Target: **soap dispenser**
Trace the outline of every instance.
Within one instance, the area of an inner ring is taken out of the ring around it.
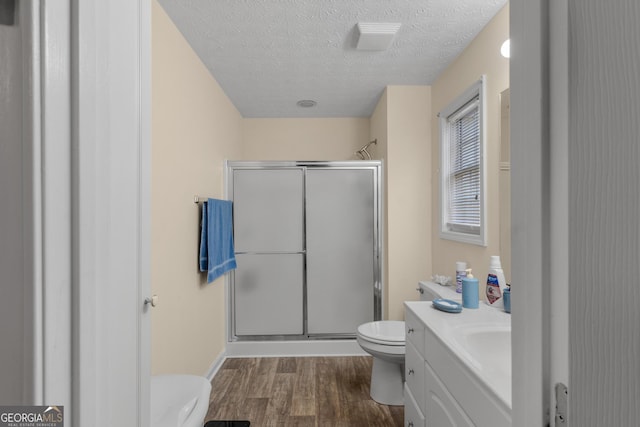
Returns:
[[[486,303],[491,306],[502,309],[504,308],[504,304],[502,296],[506,288],[506,280],[501,266],[500,257],[498,256],[491,256],[490,264],[486,287]]]
[[[475,309],[479,308],[479,282],[477,278],[472,276],[471,269],[467,269],[465,277],[462,280],[462,304],[464,308],[471,308]]]

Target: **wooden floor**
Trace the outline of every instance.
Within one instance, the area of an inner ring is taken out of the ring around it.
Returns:
[[[380,405],[369,397],[369,388],[372,358],[367,356],[358,357],[306,357],[284,358],[235,358],[226,360],[212,381],[212,389],[209,410],[205,420],[249,420],[252,427],[269,426],[356,426],[403,426],[404,407]]]

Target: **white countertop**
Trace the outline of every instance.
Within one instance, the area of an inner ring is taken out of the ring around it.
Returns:
[[[408,301],[404,304],[412,310],[425,325],[463,365],[487,387],[507,408],[511,409],[511,355],[510,342],[511,320],[510,314],[494,307],[489,306],[481,300],[478,309],[464,309],[459,313],[448,313],[435,309],[430,301]]]

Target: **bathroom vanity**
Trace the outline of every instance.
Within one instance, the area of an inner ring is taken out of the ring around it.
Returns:
[[[435,309],[430,301],[405,302],[406,353],[405,366],[405,426],[411,427],[482,426],[511,427],[511,330],[510,315],[481,302],[479,309],[466,309],[456,314],[443,312]]]

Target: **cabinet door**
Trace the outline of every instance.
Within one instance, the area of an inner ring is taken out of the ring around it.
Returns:
[[[236,169],[233,174],[234,230],[234,244],[236,252],[299,252],[304,250],[304,170],[299,167],[289,169]]]
[[[425,427],[454,427],[475,426],[471,420],[456,401],[426,361],[425,364],[425,397],[426,401],[425,410]]]
[[[307,280],[308,327],[309,334],[337,333],[354,334],[360,324],[374,320],[375,212],[374,171],[369,169],[308,169],[307,173],[306,188]]]
[[[404,392],[405,403],[404,408],[404,427],[425,427],[425,418],[420,410],[408,384],[405,383]]]
[[[238,254],[233,288],[235,304],[235,335],[239,336],[248,335],[280,335],[303,334],[303,267],[304,263],[303,254]]]

